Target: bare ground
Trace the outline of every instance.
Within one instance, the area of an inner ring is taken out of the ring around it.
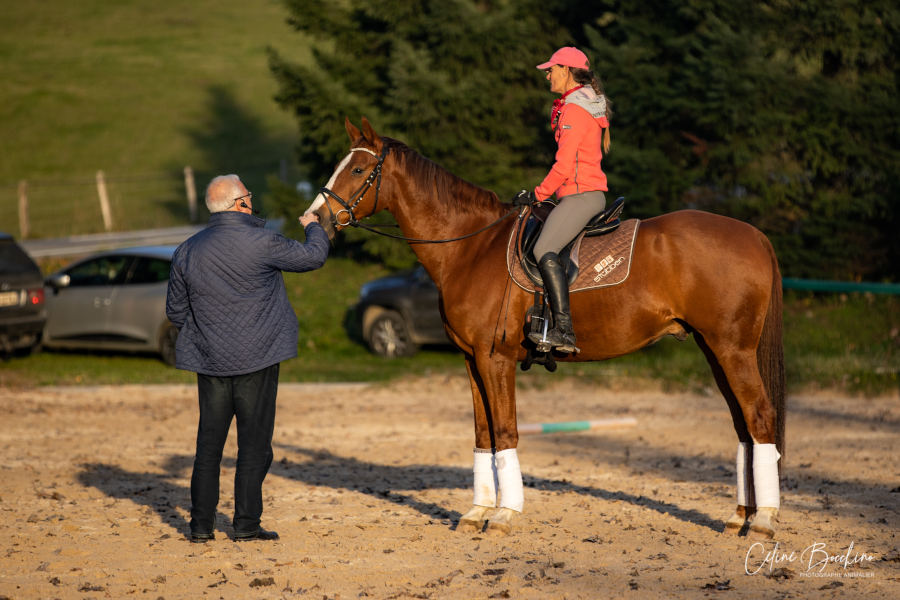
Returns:
[[[236,543],[230,539],[235,443],[233,430],[222,471],[222,498],[215,541],[204,545],[187,543],[190,474],[197,415],[195,388],[188,386],[150,386],[0,389],[0,598],[703,598],[900,598],[900,506],[900,404],[897,395],[863,400],[822,391],[789,398],[788,445],[776,560],[764,562],[775,546],[721,533],[733,507],[735,438],[724,402],[719,396],[600,389],[565,380],[550,388],[519,390],[520,424],[634,416],[638,427],[577,433],[523,436],[518,447],[525,481],[525,510],[514,533],[503,539],[455,532],[456,521],[471,503],[472,416],[468,385],[462,377],[407,380],[387,386],[281,385],[275,461],[263,491],[267,502],[262,524],[281,533],[280,541]]]

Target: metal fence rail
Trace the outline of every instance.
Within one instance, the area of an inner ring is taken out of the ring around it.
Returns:
[[[847,293],[864,293],[862,292],[889,294],[900,294],[900,284],[886,283],[851,282],[820,280],[812,280],[793,278],[783,278],[783,288],[808,291],[813,291]]]

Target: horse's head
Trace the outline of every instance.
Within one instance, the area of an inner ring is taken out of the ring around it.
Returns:
[[[344,124],[351,141],[350,151],[340,162],[326,185],[321,190],[305,213],[315,213],[331,239],[338,231],[378,211],[378,199],[381,183],[382,169],[387,150],[386,146],[365,117],[362,117],[362,130],[355,127],[348,118]]]

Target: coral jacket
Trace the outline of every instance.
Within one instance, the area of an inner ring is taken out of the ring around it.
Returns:
[[[606,100],[604,96],[598,96],[590,86],[586,86],[568,95],[559,113],[559,117],[555,130],[555,136],[558,146],[554,164],[542,182],[535,190],[535,197],[539,200],[544,200],[555,194],[557,198],[590,191],[608,191],[607,178],[601,168],[602,154],[602,130],[610,125],[606,113]]]

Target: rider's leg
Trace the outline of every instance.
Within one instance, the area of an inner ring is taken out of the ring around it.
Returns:
[[[559,259],[558,252],[578,235],[588,221],[605,208],[605,196],[602,190],[567,196],[561,199],[559,205],[552,210],[535,245],[533,252],[543,279],[545,291],[553,314],[554,326],[547,334],[547,341],[561,352],[575,352],[575,339],[569,307],[568,283],[564,268]],[[533,333],[528,336],[536,343],[543,341],[541,334]]]
[[[558,206],[553,209],[548,216],[533,250],[535,261],[539,262],[543,255],[549,252],[559,253],[566,245],[576,237],[590,220],[605,209],[606,202],[604,191],[595,191],[566,196],[560,199]]]
[[[567,353],[576,352],[575,335],[573,329],[569,304],[569,296],[567,276],[558,255],[552,252],[548,252],[542,256],[539,262],[539,267],[544,284],[545,293],[548,297],[553,317],[553,327],[547,334],[547,339],[551,346],[561,352]]]

